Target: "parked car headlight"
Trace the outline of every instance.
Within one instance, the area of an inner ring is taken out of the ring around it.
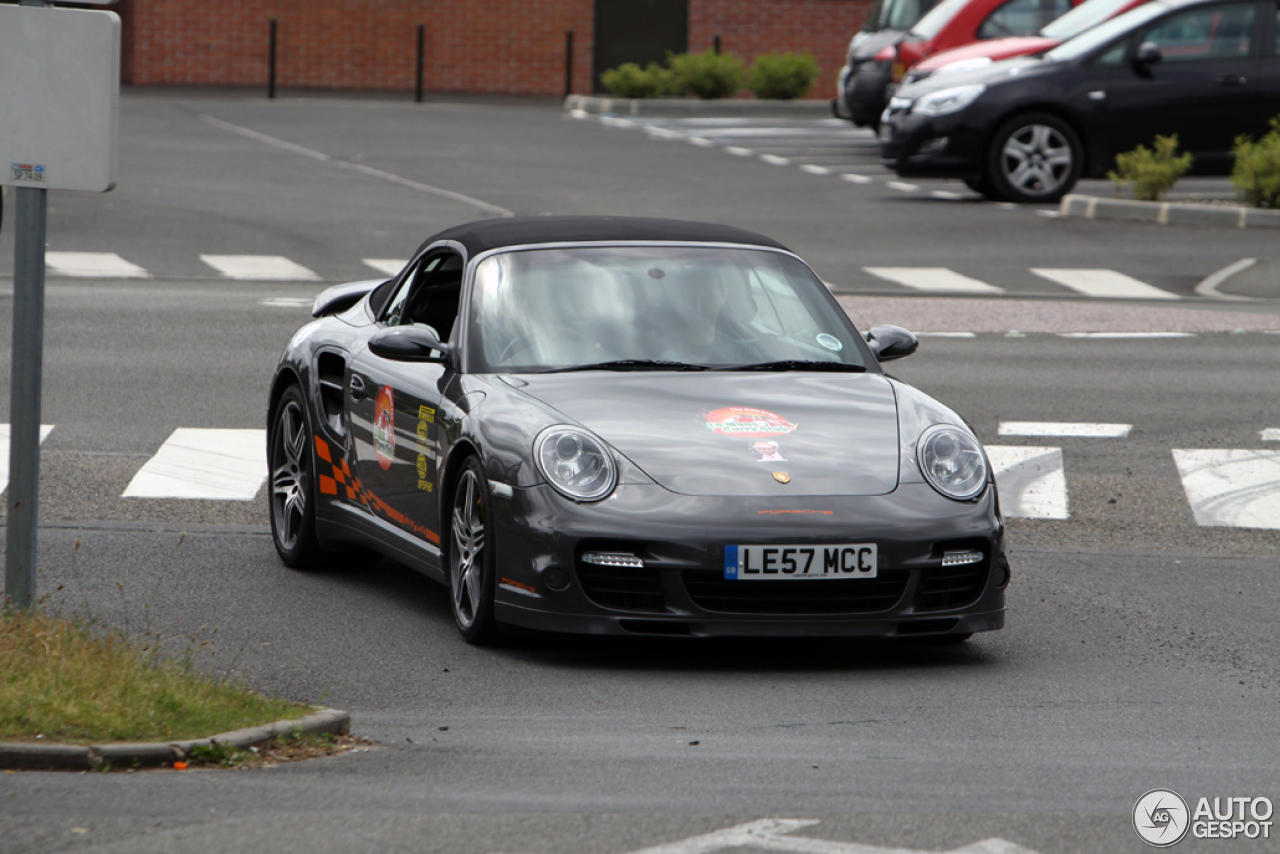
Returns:
[[[962,501],[972,499],[982,492],[987,482],[987,468],[982,448],[974,437],[962,429],[949,425],[934,425],[924,430],[917,445],[917,457],[922,472],[933,487],[947,497]]]
[[[916,99],[912,112],[916,114],[930,116],[940,116],[957,112],[971,105],[985,90],[987,86],[980,84],[968,85],[943,89],[928,93]]]
[[[608,496],[616,486],[617,471],[613,458],[600,439],[581,429],[564,425],[558,425],[542,430],[534,444],[536,462],[541,473],[556,490],[572,500],[585,502],[596,501]]]

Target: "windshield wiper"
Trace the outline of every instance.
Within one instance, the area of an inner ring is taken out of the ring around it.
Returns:
[[[706,366],[676,361],[637,359],[621,359],[616,360],[544,370],[540,373],[556,373],[593,370],[626,371],[660,370],[665,371],[704,371],[710,369]]]
[[[713,368],[717,371],[784,371],[801,370],[844,372],[865,372],[865,366],[830,361],[816,360],[782,360],[778,361],[734,365]]]

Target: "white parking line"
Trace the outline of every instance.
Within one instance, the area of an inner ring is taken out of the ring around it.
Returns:
[[[1021,518],[1068,519],[1068,500],[1063,457],[1060,447],[1030,447],[987,445],[986,449],[1000,494],[1001,509],[1006,517]]]
[[[998,429],[998,436],[1020,436],[1043,437],[1047,436],[1064,437],[1108,438],[1127,438],[1133,426],[1129,424],[1050,422],[1000,422]]]
[[[976,338],[976,334],[972,332],[918,332],[913,334],[918,338],[940,338],[963,339],[971,339]]]
[[[865,184],[872,183],[874,179],[869,176],[853,173],[846,173],[841,175],[841,178],[846,181],[859,184]]]
[[[253,499],[267,476],[265,431],[260,429],[201,429],[179,428],[174,431],[154,456],[145,463],[130,482],[121,497],[224,500],[248,501]]]
[[[707,148],[714,147],[717,143],[711,139],[703,137],[690,137],[686,140],[695,146]]]
[[[733,146],[735,147],[726,147],[725,150],[729,154],[737,156],[751,156],[755,154],[754,150],[747,148],[739,147]]]
[[[954,293],[1004,293],[1004,290],[981,281],[967,277],[946,268],[884,267],[864,267],[865,271],[880,278],[898,283],[917,290]]]
[[[974,197],[968,194],[951,191],[943,191],[939,190],[930,192],[932,197],[942,200],[952,201],[967,200]]]
[[[143,268],[123,259],[120,255],[110,252],[92,252],[46,251],[45,260],[48,273],[61,276],[96,278],[150,278],[151,274]]]
[[[1088,296],[1103,298],[1126,298],[1175,300],[1179,297],[1116,271],[1103,269],[1057,269],[1031,268],[1032,273]]]
[[[260,301],[261,305],[272,307],[292,308],[305,307],[310,307],[314,301],[312,298],[302,297],[276,297],[265,299]]]
[[[827,175],[831,173],[831,170],[827,167],[811,164],[804,164],[800,166],[801,171],[811,174],[818,175]]]
[[[11,428],[10,424],[0,424],[0,493],[7,489],[9,477],[10,451],[10,436]],[[39,440],[41,444],[54,429],[54,425],[42,425],[40,427]]]
[[[891,189],[903,192],[913,193],[919,191],[919,187],[920,186],[904,182],[896,181],[890,181],[885,184]]]
[[[362,259],[363,263],[388,276],[395,276],[403,269],[408,262],[408,259],[374,259],[367,258]]]
[[[225,276],[233,279],[263,281],[316,281],[320,278],[317,274],[285,257],[276,255],[200,255],[201,260]]]
[[[1177,338],[1192,338],[1197,337],[1196,333],[1168,331],[1170,332],[1084,332],[1054,333],[1060,337],[1078,339],[1154,339]]]
[[[1198,525],[1272,529],[1280,529],[1280,451],[1236,450],[1207,449],[1203,450],[1174,450],[1172,452],[1196,521]]]
[[[769,154],[762,154],[759,158],[763,161],[775,165],[789,165],[791,161],[787,158]]]

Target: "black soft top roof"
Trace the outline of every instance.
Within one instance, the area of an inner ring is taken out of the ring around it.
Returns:
[[[787,249],[781,243],[759,234],[726,225],[655,218],[604,216],[524,216],[482,220],[451,227],[425,240],[419,251],[438,241],[451,240],[463,244],[471,258],[484,251],[504,247],[544,243],[629,241],[694,242],[728,243]]]

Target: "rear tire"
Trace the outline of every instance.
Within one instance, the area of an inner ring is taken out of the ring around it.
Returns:
[[[493,534],[487,478],[479,459],[473,456],[467,459],[456,482],[450,518],[449,581],[450,602],[457,627],[464,640],[471,645],[491,645],[500,638],[501,633],[494,615],[495,577]]]
[[[1054,203],[1073,188],[1080,176],[1083,164],[1083,147],[1075,131],[1062,119],[1047,113],[1025,113],[1009,120],[993,135],[988,153],[986,175],[996,195],[1009,201],[1021,203]]]
[[[315,568],[322,556],[323,550],[316,535],[315,512],[315,481],[312,451],[312,432],[305,399],[298,385],[291,385],[281,396],[272,415],[268,450],[270,519],[273,541],[282,562],[291,568],[304,569]]]

